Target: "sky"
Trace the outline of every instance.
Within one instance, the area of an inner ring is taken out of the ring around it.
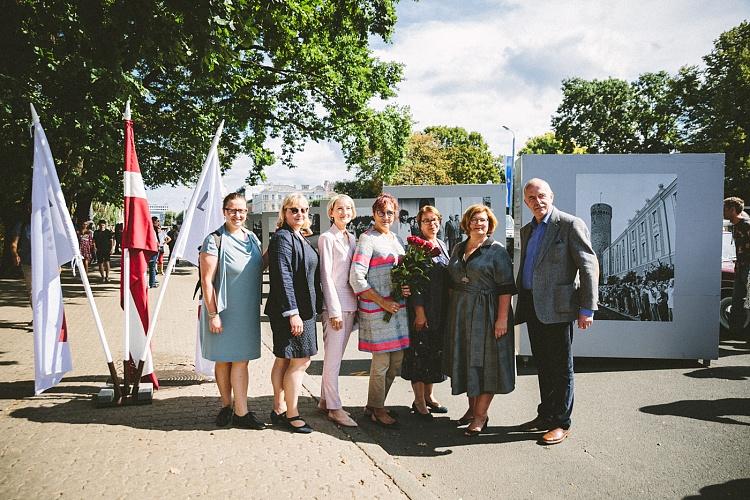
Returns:
[[[673,75],[684,65],[702,65],[702,57],[710,52],[716,37],[750,17],[750,0],[724,0],[714,3],[703,0],[555,0],[402,0],[397,7],[398,18],[392,43],[374,40],[372,46],[376,57],[405,64],[405,77],[398,87],[398,96],[386,102],[373,102],[374,107],[381,108],[386,104],[408,105],[415,120],[414,131],[433,125],[459,126],[482,134],[495,155],[511,155],[513,135],[500,127],[504,124],[514,132],[516,153],[527,139],[551,130],[550,120],[561,101],[561,81],[566,78],[604,79],[611,77],[634,81],[641,73],[665,70]],[[338,144],[310,142],[294,159],[300,167],[291,170],[276,164],[266,170],[268,182],[299,185],[354,178],[348,173]],[[185,206],[192,192],[190,187],[165,187],[147,191],[151,203],[167,203],[171,209],[180,210]],[[250,159],[239,156],[224,177],[224,185],[231,190],[241,187],[250,168]]]

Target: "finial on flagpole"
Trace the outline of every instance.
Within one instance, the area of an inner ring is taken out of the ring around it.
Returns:
[[[30,106],[32,118],[32,124],[35,125],[41,122],[38,115],[33,104],[31,103],[30,102]]]
[[[131,120],[130,98],[128,98],[125,109],[123,115],[123,120]]]

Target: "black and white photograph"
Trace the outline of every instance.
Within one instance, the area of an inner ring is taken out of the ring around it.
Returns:
[[[667,322],[674,321],[675,265],[677,178],[676,174],[576,174],[576,215],[585,221],[590,230],[592,246],[597,255],[600,268],[598,309],[595,313],[595,320],[652,321]]]

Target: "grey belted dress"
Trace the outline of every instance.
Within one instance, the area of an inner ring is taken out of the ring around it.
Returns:
[[[505,247],[490,237],[464,261],[463,257],[466,241],[456,245],[448,265],[448,272],[450,283],[446,340],[443,356],[444,371],[451,379],[452,395],[466,393],[470,398],[483,393],[503,394],[511,392],[515,385],[514,323],[511,309],[508,316],[508,332],[498,340],[494,335],[494,325],[497,315],[498,295],[517,293],[513,275],[512,263]]]

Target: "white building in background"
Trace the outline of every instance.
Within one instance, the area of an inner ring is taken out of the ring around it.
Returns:
[[[167,204],[149,203],[149,210],[152,217],[157,216],[159,220],[162,225],[164,224],[164,217],[166,212],[169,211],[169,207]]]
[[[329,181],[325,181],[323,185],[314,186],[304,185],[299,186],[279,184],[266,184],[259,192],[255,193],[249,201],[251,212],[259,214],[265,212],[278,212],[285,197],[290,194],[295,192],[299,192],[305,195],[312,206],[313,202],[329,198],[334,194],[333,187],[333,183]]]
[[[606,211],[608,206],[610,218],[612,208],[608,205],[600,203],[592,206],[592,245],[600,257],[601,279],[604,284],[609,276],[616,276],[622,278],[632,270],[641,277],[651,268],[660,264],[674,265],[675,257],[675,228],[677,196],[677,178],[667,186],[659,184],[657,193],[651,198],[647,199],[645,205],[637,211],[623,232],[616,239],[611,239],[611,234],[600,234],[611,230]],[[601,249],[596,246],[600,242]]]

